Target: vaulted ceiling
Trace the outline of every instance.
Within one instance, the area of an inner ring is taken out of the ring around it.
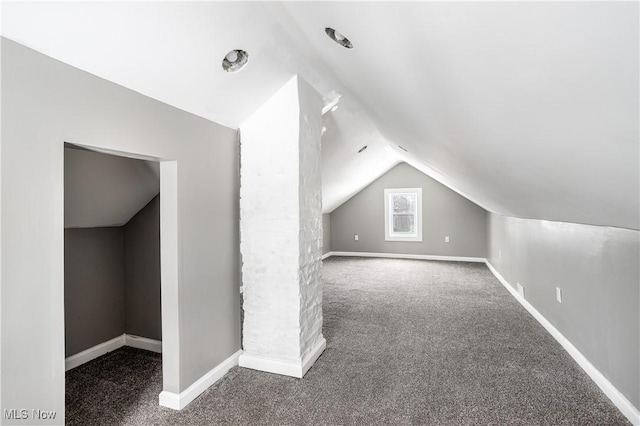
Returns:
[[[491,211],[512,216],[640,229],[639,54],[639,6],[637,2],[297,2],[274,3],[220,2],[168,3],[18,2],[2,4],[2,35],[55,58],[156,99],[230,127],[237,127],[295,73],[304,77],[329,103],[339,97],[338,110],[324,114],[323,159],[323,199],[325,212],[329,212],[400,161],[407,162]],[[249,52],[249,64],[237,74],[222,70],[222,58],[233,48]],[[348,37],[355,48],[346,49],[329,39],[323,29],[333,27]],[[368,149],[358,155],[357,151],[366,144]]]

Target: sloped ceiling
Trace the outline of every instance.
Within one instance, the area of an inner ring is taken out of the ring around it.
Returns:
[[[638,2],[422,2],[152,3],[49,3],[3,3],[3,35],[72,65],[182,109],[231,127],[237,127],[293,74],[300,74],[329,102],[340,94],[339,110],[325,114],[326,133],[323,137],[323,203],[327,213],[400,161],[411,164],[489,210],[514,216],[640,229],[639,64]],[[224,73],[220,62],[227,52],[238,47],[250,53],[249,65],[237,74]],[[334,27],[351,39],[354,49],[344,49],[323,34],[326,26]],[[356,154],[366,144],[367,151]]]
[[[124,225],[159,193],[159,163],[121,157],[71,147],[65,148],[64,157],[65,213],[64,211],[65,228],[111,227]]]

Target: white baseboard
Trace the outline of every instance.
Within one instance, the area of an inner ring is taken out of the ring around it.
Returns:
[[[65,359],[65,371],[68,371],[101,356],[124,346],[128,346],[155,352],[162,353],[162,342],[160,341],[132,335],[124,334],[73,355]]]
[[[565,337],[541,314],[513,288],[487,260],[486,263],[492,273],[521,305],[554,337],[613,403],[630,422],[634,425],[640,425],[640,411],[601,373],[597,370],[579,350]]]
[[[92,347],[66,358],[65,361],[65,371],[68,371],[105,354],[121,347],[125,345],[125,334],[122,335]]]
[[[327,343],[325,338],[321,336],[321,338],[308,355],[303,358],[302,365],[302,378],[304,376],[317,360],[326,348]]]
[[[159,405],[176,410],[181,410],[221,378],[232,368],[238,365],[238,359],[242,354],[242,349],[232,355],[207,373],[182,392],[178,394],[173,392],[163,391],[159,394]]]
[[[324,260],[329,257],[332,256],[332,252],[330,252],[332,251],[328,252],[322,255],[321,260]]]
[[[311,352],[303,359],[297,362],[276,360],[248,354],[243,354],[239,359],[239,366],[256,370],[293,377],[298,378],[302,378],[322,353],[326,347],[326,340],[322,337]]]
[[[125,334],[125,346],[128,346],[158,353],[162,353],[162,341],[147,338],[133,335]]]
[[[332,251],[327,253],[323,256],[323,259],[327,257],[334,256],[357,257],[393,258],[400,259],[434,260],[443,261],[476,262],[481,263],[486,263],[486,258],[474,257],[446,256],[432,255],[409,254],[389,253],[355,252]]]

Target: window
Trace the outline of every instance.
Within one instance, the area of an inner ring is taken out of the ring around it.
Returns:
[[[422,188],[400,188],[396,189],[384,189],[385,216],[385,241],[407,241],[422,242]]]

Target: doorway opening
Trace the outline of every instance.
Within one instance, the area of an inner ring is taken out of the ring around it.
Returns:
[[[177,369],[177,340],[171,332],[165,334],[167,319],[165,313],[165,292],[177,290],[177,280],[167,278],[177,267],[177,258],[173,258],[171,245],[175,243],[171,231],[177,228],[176,216],[171,214],[172,200],[177,203],[177,191],[168,191],[168,203],[160,199],[161,179],[175,190],[175,162],[162,163],[156,158],[135,154],[102,150],[97,148],[64,143],[64,235],[65,349],[67,380],[67,403],[77,397],[74,387],[69,385],[69,376],[87,378],[80,387],[87,398],[87,391],[96,396],[110,391],[113,395],[102,394],[103,401],[123,397],[123,392],[117,390],[119,383],[131,389],[130,377],[110,377],[108,386],[96,376],[110,363],[132,360],[131,371],[145,369],[145,374],[161,376],[165,385]],[[167,315],[177,311],[177,306],[168,305]],[[160,235],[163,227],[167,230],[166,235]],[[132,404],[136,400],[129,395]],[[165,378],[164,370],[170,371]]]

